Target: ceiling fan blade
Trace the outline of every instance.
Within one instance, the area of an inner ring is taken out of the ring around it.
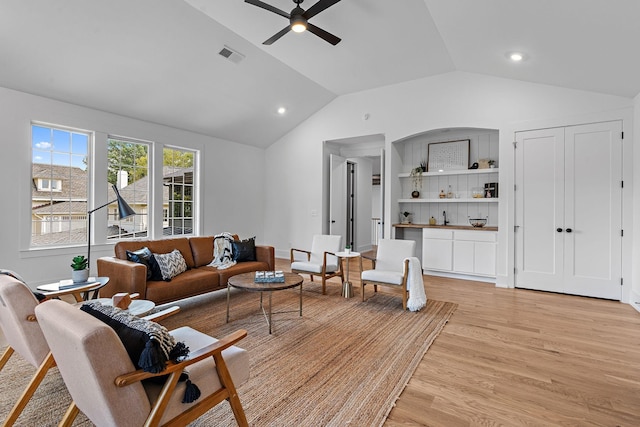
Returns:
[[[314,16],[326,9],[337,3],[342,0],[320,0],[312,6],[306,11],[302,15],[305,19],[309,19]]]
[[[290,26],[288,26],[283,29],[267,40],[262,43],[265,45],[270,45],[287,33],[290,31]]]
[[[333,45],[337,45],[341,40],[341,39],[334,35],[312,24],[307,23],[307,30],[323,39]]]
[[[270,5],[259,0],[245,0],[245,2],[259,7],[277,14],[284,17],[288,19],[290,19],[290,14]]]

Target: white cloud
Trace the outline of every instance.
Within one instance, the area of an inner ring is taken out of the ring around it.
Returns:
[[[49,142],[45,141],[42,141],[35,144],[36,148],[43,149],[50,149],[52,146],[53,145]]]

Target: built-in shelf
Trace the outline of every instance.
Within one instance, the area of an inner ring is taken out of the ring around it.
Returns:
[[[407,199],[398,199],[398,203],[497,203],[499,200],[499,198],[447,198],[441,199],[439,198],[435,199],[413,198]]]
[[[482,174],[495,173],[499,172],[499,168],[488,168],[484,169],[478,169],[460,170],[456,170],[437,172],[423,172],[421,177],[447,176],[448,175],[467,175]],[[400,178],[407,178],[411,177],[410,173],[399,173],[398,176]]]

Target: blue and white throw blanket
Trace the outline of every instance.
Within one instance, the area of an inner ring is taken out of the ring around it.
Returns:
[[[228,232],[224,232],[214,236],[213,247],[214,245],[214,254],[213,261],[207,265],[216,267],[219,269],[225,269],[237,264],[233,259],[232,248],[231,242],[234,242],[234,236]]]

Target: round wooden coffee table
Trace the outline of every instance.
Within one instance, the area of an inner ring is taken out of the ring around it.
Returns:
[[[299,275],[294,273],[284,272],[284,282],[270,282],[266,283],[260,282],[255,282],[255,272],[251,272],[233,276],[228,279],[227,290],[227,304],[226,323],[230,322],[229,321],[230,291],[232,287],[252,292],[260,292],[260,308],[265,316],[269,329],[269,334],[272,334],[272,292],[293,288],[300,286],[299,301],[299,315],[302,316],[302,288],[303,278]],[[268,292],[269,305],[268,306],[268,312],[265,312],[263,301],[263,292]]]

